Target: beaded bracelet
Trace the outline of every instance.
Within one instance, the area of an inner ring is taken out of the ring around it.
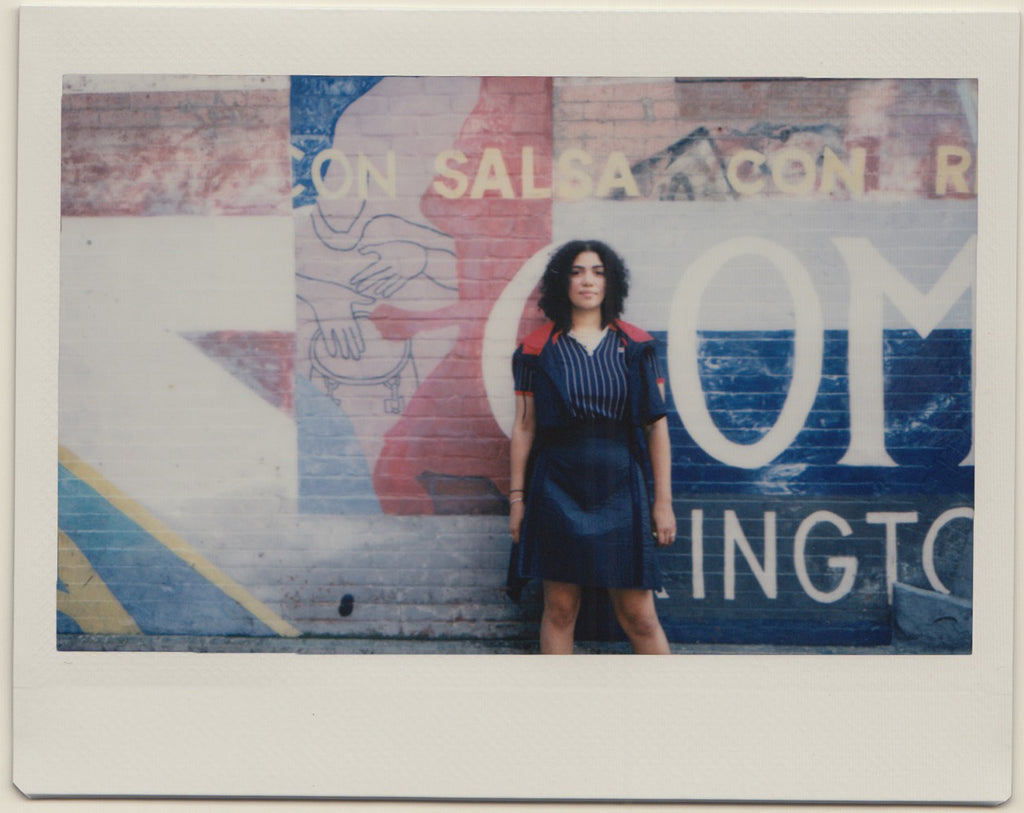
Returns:
[[[521,502],[525,501],[521,498],[515,498],[508,501],[510,505]]]

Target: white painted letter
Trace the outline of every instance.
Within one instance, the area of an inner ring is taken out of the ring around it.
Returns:
[[[438,194],[447,199],[455,199],[461,197],[466,191],[468,187],[468,179],[466,175],[459,171],[448,166],[448,161],[454,161],[460,164],[467,162],[467,156],[459,150],[447,150],[440,153],[436,158],[434,164],[435,171],[441,176],[455,181],[455,187],[449,186],[439,180],[434,181],[433,188]]]
[[[769,160],[772,178],[776,186],[785,193],[797,195],[807,195],[813,192],[815,183],[815,162],[813,156],[802,150],[792,147],[787,147],[773,154]],[[792,181],[786,176],[786,171],[790,163],[800,164],[803,175],[799,179]]]
[[[522,149],[522,167],[521,171],[522,179],[522,198],[527,199],[541,199],[550,198],[552,194],[551,188],[535,186],[534,148],[530,146],[524,146]]]
[[[736,576],[734,556],[737,544],[767,598],[777,599],[776,512],[764,512],[764,565],[761,566],[745,535],[734,511],[728,509],[725,513],[725,554],[725,599],[735,600],[735,582]]]
[[[737,152],[730,158],[726,172],[727,178],[732,188],[741,194],[748,195],[757,194],[763,190],[764,184],[763,178],[759,176],[754,181],[744,181],[740,176],[739,172],[741,166],[748,163],[758,167],[762,166],[766,160],[764,154],[754,150],[745,149]]]
[[[483,197],[486,192],[491,190],[499,192],[502,198],[515,198],[515,193],[500,149],[491,147],[484,150],[470,194],[471,198],[478,199]]]
[[[974,279],[976,237],[972,235],[928,294],[922,294],[891,265],[866,238],[837,238],[833,240],[848,267],[850,280],[849,334],[850,446],[839,464],[863,466],[892,466],[896,465],[885,449],[883,347],[885,298],[898,309],[922,338],[927,337],[965,292],[972,288]],[[962,466],[973,462],[973,441],[972,449]],[[976,391],[972,364],[972,392]]]
[[[906,523],[915,523],[919,520],[917,512],[869,512],[866,516],[867,524],[884,524],[886,528],[886,578],[888,601],[892,604],[893,586],[898,577],[897,566],[897,544],[896,525]]]
[[[345,196],[351,186],[353,175],[351,165],[346,155],[339,150],[332,148],[327,148],[318,153],[314,158],[311,168],[311,176],[314,186],[321,197],[328,200],[339,199]],[[329,160],[332,166],[342,167],[345,174],[345,180],[341,185],[332,190],[327,188],[323,174],[323,167]]]
[[[559,197],[568,200],[577,200],[589,196],[592,191],[592,181],[588,173],[572,164],[575,160],[585,165],[592,164],[592,158],[586,151],[576,148],[571,148],[564,151],[558,158],[558,168],[559,172],[558,187]]]
[[[840,178],[852,196],[859,197],[863,196],[865,185],[866,157],[867,153],[864,147],[856,147],[850,150],[850,166],[846,167],[829,147],[823,149],[821,192],[829,194],[834,190],[837,177]]]
[[[639,197],[639,190],[625,154],[617,150],[609,154],[605,167],[598,181],[596,195],[598,197],[607,197],[613,188],[622,188],[628,197]]]
[[[948,184],[952,183],[954,193],[961,194],[969,194],[969,185],[965,176],[971,165],[971,155],[967,150],[961,147],[949,145],[942,145],[937,148],[936,163],[935,195],[940,196],[946,196]],[[951,164],[951,159],[955,159]]]
[[[692,570],[692,590],[694,599],[705,599],[705,588],[703,558],[703,510],[694,508],[691,512],[691,548]]]
[[[396,169],[395,154],[392,150],[386,153],[387,175],[383,175],[372,163],[367,156],[360,154],[357,160],[357,170],[360,198],[366,200],[369,196],[369,183],[371,176],[375,179],[382,189],[387,193],[388,197],[393,199],[397,196],[396,185]]]
[[[922,552],[923,569],[931,586],[940,593],[949,594],[950,590],[941,582],[935,569],[934,558],[934,551],[936,539],[940,530],[951,521],[960,518],[973,519],[974,515],[973,509],[969,507],[960,507],[947,510],[938,517],[931,525],[924,541]]]
[[[685,272],[673,298],[670,321],[669,365],[673,394],[680,417],[694,440],[709,454],[728,465],[752,469],[768,464],[790,445],[801,429],[814,402],[820,381],[824,341],[822,313],[815,289],[808,273],[797,257],[779,244],[765,239],[749,237],[729,240],[714,246],[699,257]],[[715,424],[705,401],[698,364],[698,327],[701,298],[710,281],[730,259],[745,255],[762,255],[781,272],[794,306],[794,350],[793,373],[786,399],[775,424],[760,440],[750,444],[735,443],[724,437]]]
[[[852,533],[852,529],[847,521],[840,516],[829,511],[821,510],[813,513],[802,521],[797,531],[794,541],[794,560],[797,577],[805,591],[811,598],[820,603],[832,603],[846,596],[853,588],[859,561],[854,557],[828,557],[827,562],[830,567],[844,571],[839,584],[835,589],[827,592],[818,590],[811,582],[806,566],[805,553],[807,538],[812,527],[823,522],[828,522],[838,528],[842,536],[846,537]]]

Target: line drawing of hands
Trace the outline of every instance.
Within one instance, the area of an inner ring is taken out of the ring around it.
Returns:
[[[328,353],[333,358],[359,361],[366,349],[366,341],[359,321],[368,316],[376,300],[344,286],[318,280],[299,277],[307,283],[302,285],[298,298],[307,304],[313,313]],[[325,284],[331,286],[331,290],[324,291]],[[311,288],[315,288],[317,295],[313,295]]]
[[[362,245],[357,251],[360,255],[371,260],[370,264],[353,276],[351,281],[357,291],[362,294],[380,298],[390,298],[408,282],[423,272],[428,265],[428,252],[424,247],[407,241],[386,241],[386,242]]]
[[[452,265],[455,255],[451,236],[429,226],[416,223],[398,215],[389,213],[366,216],[365,207],[361,208],[353,221],[344,229],[333,227],[318,205],[310,215],[314,234],[324,246],[336,253],[343,262],[333,268],[330,280],[322,272],[313,278],[351,287],[364,295],[386,298],[393,296],[407,283],[423,273],[435,284],[447,290],[457,291]],[[432,263],[431,254],[438,255],[436,259],[445,261]]]

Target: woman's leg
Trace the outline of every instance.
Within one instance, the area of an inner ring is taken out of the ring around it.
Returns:
[[[578,585],[544,580],[543,585],[544,605],[540,628],[540,648],[542,654],[573,654],[574,631],[581,600],[581,589]]]
[[[609,591],[617,619],[629,638],[635,654],[670,654],[668,642],[657,615],[652,591],[640,589],[610,589]]]

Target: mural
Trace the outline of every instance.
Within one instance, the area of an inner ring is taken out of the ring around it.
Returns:
[[[345,455],[337,468],[324,460],[329,452],[317,443],[300,457],[300,489],[308,510],[350,511],[352,494],[373,494],[384,512],[396,514],[497,513],[503,510],[508,477],[503,437],[481,387],[481,348],[488,308],[518,270],[522,260],[550,242],[549,205],[510,201],[503,193],[525,169],[505,162],[501,154],[550,142],[549,80],[384,78],[354,99],[335,91],[349,81],[296,79],[292,81],[293,139],[304,145],[295,193],[299,373],[337,405],[337,419],[350,423],[348,448],[360,447],[361,460]],[[324,98],[336,103],[327,114],[333,138],[310,162],[305,109],[324,110]],[[467,171],[478,165],[472,191],[434,179],[453,161]],[[530,98],[538,113],[506,121],[497,117],[514,98]],[[528,154],[547,164],[550,147]],[[353,467],[369,480],[354,483]],[[341,469],[351,474],[341,484],[335,475]]]
[[[536,607],[503,597],[512,353],[517,340],[539,324],[534,288],[550,247],[574,236],[599,236],[624,254],[634,279],[625,315],[657,336],[668,381],[679,540],[662,560],[670,580],[657,606],[673,642],[903,647],[914,651],[970,651],[973,580],[973,294],[976,276],[977,84],[966,80],[763,80],[297,76],[288,78],[172,77],[137,91],[105,88],[101,77],[70,77],[64,97],[62,335],[82,337],[61,347],[61,420],[62,470],[59,607],[64,646],[82,632],[267,635],[304,634],[401,638],[531,638]],[[164,557],[207,562],[210,614],[142,612],[140,602],[181,589],[185,577],[140,575],[144,556],[119,558],[129,538]],[[123,496],[99,534],[88,509],[112,490]],[[590,637],[615,638],[618,633],[595,607],[584,620]],[[159,532],[123,522],[127,503],[155,518]],[[109,607],[99,622],[80,609],[86,600]],[[107,555],[129,571],[104,571]],[[107,588],[85,599],[84,583]]]

